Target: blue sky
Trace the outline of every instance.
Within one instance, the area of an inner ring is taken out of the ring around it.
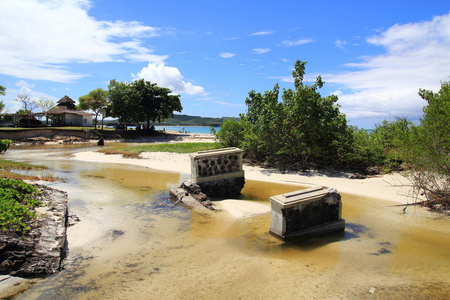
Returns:
[[[251,90],[263,93],[279,82],[280,88],[293,88],[292,70],[296,60],[306,61],[306,80],[312,82],[320,74],[326,84],[320,91],[324,97],[332,93],[338,95],[342,113],[346,114],[350,124],[369,129],[383,120],[393,120],[397,116],[417,120],[421,117],[424,101],[416,94],[420,88],[438,90],[442,81],[450,80],[450,3],[446,1],[381,1],[244,1],[205,1],[69,0],[1,0],[0,6],[0,85],[6,87],[7,95],[0,97],[9,112],[16,112],[21,107],[15,100],[19,93],[27,93],[34,99],[46,98],[56,101],[66,95],[77,101],[79,97],[98,87],[106,89],[110,80],[127,81],[142,78],[168,88],[180,95],[184,114],[212,117],[235,117],[246,111],[245,99]]]

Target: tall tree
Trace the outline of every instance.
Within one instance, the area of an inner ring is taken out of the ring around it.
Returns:
[[[350,128],[347,125],[347,121],[345,115],[340,113],[337,96],[331,95],[323,98],[317,90],[322,88],[324,83],[320,75],[317,77],[315,83],[311,85],[306,85],[303,81],[306,63],[299,60],[295,63],[295,68],[293,72],[295,90],[285,90],[283,94],[283,101],[285,108],[285,125],[286,133],[284,136],[288,139],[289,143],[284,143],[287,147],[283,148],[282,152],[289,154],[294,154],[298,155],[302,152],[301,157],[317,166],[332,165],[341,160],[343,154],[350,150],[352,137]],[[295,149],[295,143],[299,150]]]
[[[352,132],[348,126],[345,115],[340,114],[337,95],[322,97],[318,91],[324,84],[319,75],[314,84],[310,85],[305,84],[303,80],[305,72],[305,62],[297,60],[293,73],[295,89],[284,89],[280,100],[280,93],[278,83],[271,91],[267,91],[263,94],[251,91],[245,101],[248,108],[246,114],[241,115],[240,124],[222,128],[218,137],[226,137],[235,143],[236,139],[231,136],[238,134],[242,141],[240,145],[246,152],[248,158],[292,169],[300,169],[314,167],[338,166],[344,159],[351,148],[352,138]],[[242,138],[238,132],[240,127],[244,133]],[[222,132],[222,130],[228,130],[233,132]]]
[[[105,110],[106,115],[113,117],[118,118],[120,123],[126,123],[132,122],[132,116],[134,111],[138,109],[138,108],[132,100],[131,93],[130,84],[126,82],[119,82],[115,80],[111,80],[108,89],[108,104]]]
[[[152,83],[143,79],[140,79],[131,83],[131,88],[133,92],[133,97],[135,97],[135,102],[139,108],[135,113],[135,121],[140,122],[145,121],[147,128],[150,128],[150,122],[160,121],[161,122],[168,118],[173,116],[173,111],[181,112],[182,108],[179,95],[170,95],[171,91],[170,89],[162,87],[158,87],[156,83]]]
[[[37,103],[33,100],[31,98],[28,94],[23,93],[19,93],[15,100],[22,105],[22,109],[25,111],[29,111],[27,112],[32,113],[33,110],[38,107]]]
[[[145,122],[148,129],[151,122],[160,121],[173,116],[173,111],[181,112],[182,108],[179,95],[171,95],[171,90],[167,88],[159,87],[155,84],[142,79],[129,83],[122,83],[112,80],[109,86],[109,98],[108,115],[114,117],[118,117],[121,122]]]
[[[46,118],[46,125],[48,125],[48,114],[47,114],[50,109],[54,107],[54,101],[50,99],[42,98],[36,101],[37,106],[41,109],[44,114]]]
[[[104,110],[108,103],[108,91],[99,88],[89,92],[87,95],[85,95],[80,97],[78,107],[83,110],[91,109],[95,113],[94,123],[94,127],[97,128],[98,116],[100,114],[104,115]]]
[[[0,85],[0,95],[4,95],[2,96],[6,95],[6,88]],[[5,106],[6,105],[2,102],[4,101],[0,101],[0,113],[1,113]]]

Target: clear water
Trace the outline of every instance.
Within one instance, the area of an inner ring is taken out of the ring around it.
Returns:
[[[346,231],[341,234],[333,234],[294,243],[284,243],[269,234],[270,214],[237,220],[233,219],[225,212],[196,211],[173,205],[168,199],[168,188],[179,186],[190,174],[162,172],[134,166],[82,162],[71,159],[73,152],[93,150],[97,147],[66,146],[10,149],[3,155],[4,159],[47,165],[49,169],[41,172],[56,176],[64,180],[49,185],[68,192],[70,213],[75,213],[81,220],[79,224],[68,229],[68,254],[63,271],[39,282],[17,299],[275,299],[372,299],[445,299],[450,293],[450,232],[449,219],[418,208],[410,208],[403,214],[403,207],[393,206],[390,202],[343,193],[343,217],[346,221]],[[268,204],[269,196],[300,189],[300,186],[247,180],[242,199]]]
[[[204,134],[211,134],[210,127],[202,126],[155,126],[156,131],[157,130],[162,130],[179,132],[183,133]],[[216,130],[216,132],[220,130],[220,127],[214,127],[214,130]]]

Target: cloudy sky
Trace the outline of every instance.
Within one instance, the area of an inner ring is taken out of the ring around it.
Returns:
[[[0,96],[10,113],[21,108],[15,100],[19,93],[26,93],[36,99],[46,98],[56,101],[66,95],[75,100],[100,86],[106,90],[110,80],[129,81],[142,78],[168,88],[181,96],[184,114],[208,117],[236,116],[246,111],[245,100],[250,90],[261,92],[272,89],[276,82],[283,88],[293,88],[292,71],[296,60],[306,61],[306,79],[311,82],[320,74],[326,84],[320,91],[323,97],[332,93],[339,96],[338,102],[352,125],[368,129],[385,119],[392,120],[398,116],[418,120],[425,102],[416,94],[420,88],[439,90],[440,82],[450,80],[450,5],[447,0],[369,1],[238,0],[221,1],[173,0],[160,1],[126,0],[0,0],[0,85],[6,87],[7,96]]]

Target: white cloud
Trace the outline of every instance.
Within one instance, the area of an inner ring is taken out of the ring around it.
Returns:
[[[218,104],[223,106],[236,107],[243,107],[246,105],[239,103],[233,103],[222,101],[211,101],[215,104]]]
[[[437,91],[440,87],[440,81],[449,80],[450,71],[450,14],[435,17],[430,21],[426,21],[401,25],[395,25],[383,32],[368,38],[367,43],[385,48],[385,53],[379,55],[362,57],[362,62],[348,64],[345,66],[358,69],[357,70],[334,74],[323,74],[324,82],[339,85],[342,93],[339,102],[342,106],[342,110],[352,119],[364,118],[370,115],[388,118],[392,116],[406,116],[417,119],[421,114],[425,103],[417,94],[420,88],[431,89]]]
[[[269,48],[256,48],[252,50],[254,51],[254,52],[258,54],[263,54],[271,51],[270,50]]]
[[[7,90],[7,95],[2,100],[6,106],[2,113],[14,113],[23,108],[21,103],[15,100],[19,94],[24,94],[29,96],[33,100],[38,100],[43,98],[48,99],[54,100],[56,103],[56,98],[45,93],[39,92],[34,91],[33,89],[35,85],[21,80],[17,82],[16,81],[15,85],[17,89],[12,88]],[[34,112],[38,112],[39,111],[38,107]]]
[[[165,87],[171,89],[174,93],[178,94],[197,95],[204,95],[206,94],[203,87],[194,85],[192,83],[183,81],[183,77],[178,69],[174,67],[170,67],[166,66],[162,63],[161,64],[149,63],[147,67],[145,67],[136,75],[132,74],[133,79],[137,79],[142,78],[153,83],[157,83],[158,86]]]
[[[251,32],[250,36],[257,36],[270,35],[275,33],[275,31],[271,30],[267,31],[263,31],[252,33]]]
[[[23,80],[21,80],[17,82],[16,81],[15,86],[20,87],[34,88],[36,86],[33,84],[31,84]]]
[[[0,52],[0,73],[15,76],[21,78],[47,80],[59,82],[71,82],[87,75],[72,73],[65,64],[76,62],[105,62],[129,60],[138,61],[162,62],[167,56],[154,55],[151,50],[142,46],[142,39],[157,36],[160,29],[146,26],[138,22],[110,21],[100,21],[88,15],[90,1],[84,0],[57,0],[51,1],[29,0],[1,0],[0,5],[1,16],[0,21],[0,38],[2,45]]]
[[[235,55],[234,53],[222,52],[224,53],[220,53],[220,57],[225,58],[231,58],[235,56]]]
[[[282,44],[279,45],[287,47],[292,47],[307,44],[312,43],[315,41],[311,38],[305,38],[307,39],[291,40],[286,40],[280,43]]]
[[[345,45],[347,45],[348,44],[346,40],[336,40],[335,42],[335,46],[342,49],[345,49]]]

